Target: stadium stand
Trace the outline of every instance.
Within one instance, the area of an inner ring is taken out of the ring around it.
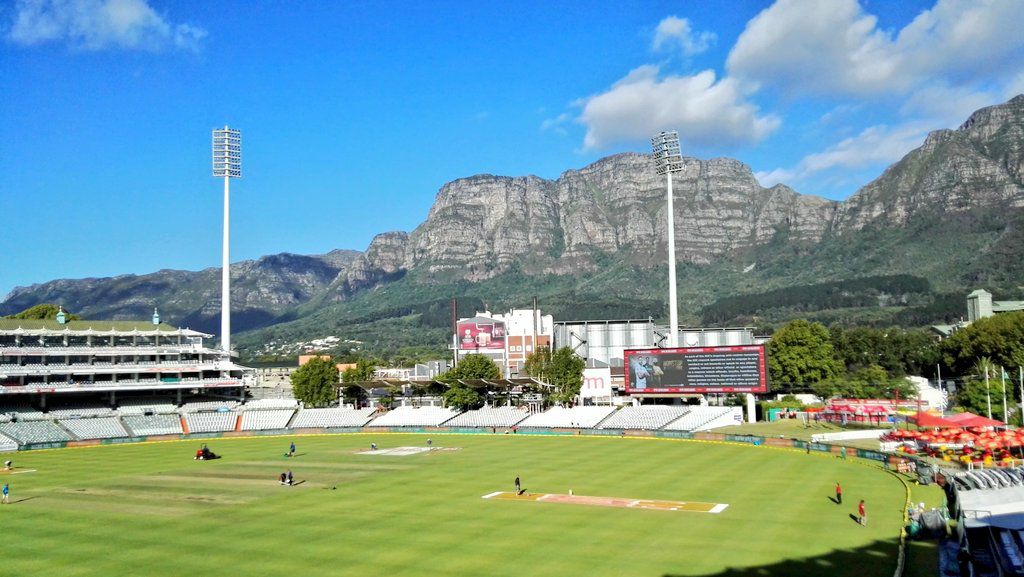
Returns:
[[[139,399],[126,399],[119,402],[118,407],[118,412],[122,415],[143,415],[147,413],[156,414],[164,414],[173,413],[178,410],[176,405],[171,401],[167,399],[157,398],[143,398]]]
[[[29,420],[46,420],[47,416],[43,413],[27,405],[9,405],[0,407],[0,413],[6,414],[10,420],[22,421]]]
[[[0,425],[0,432],[22,444],[57,442],[73,440],[66,432],[51,421],[26,421],[8,423]]]
[[[615,407],[603,406],[578,406],[570,408],[554,407],[545,412],[532,415],[517,425],[521,427],[556,428],[593,428],[612,413]]]
[[[98,417],[94,418],[87,418],[65,419],[58,421],[58,423],[79,439],[94,439],[127,437],[129,435],[117,417]]]
[[[188,428],[190,433],[215,432],[234,431],[237,420],[238,413],[229,411],[223,412],[203,412],[199,413],[191,412],[185,415]]]
[[[457,416],[459,412],[448,408],[432,406],[417,407],[403,406],[392,410],[373,420],[369,426],[388,426],[392,427],[411,426],[437,426]]]
[[[90,417],[109,416],[114,412],[111,407],[100,405],[83,405],[79,406],[67,406],[50,408],[47,414],[47,418],[61,419],[77,417]]]
[[[268,409],[264,410],[256,409],[250,409],[241,413],[241,430],[274,430],[287,428],[288,424],[295,412],[294,409]]]
[[[462,427],[512,427],[529,416],[528,412],[521,408],[504,406],[505,407],[486,407],[464,413],[447,422],[445,426]]]
[[[650,405],[648,406],[627,406],[620,409],[597,426],[602,429],[633,429],[656,430],[681,417],[688,412],[689,407],[683,406]]]
[[[664,427],[665,430],[688,431],[699,431],[727,425],[736,424],[731,420],[736,408],[730,407],[691,406],[689,412]]]
[[[185,413],[204,411],[215,411],[223,409],[228,410],[232,410],[236,408],[238,404],[236,401],[212,400],[192,400],[184,403],[180,408],[180,412]]]
[[[239,408],[244,411],[249,410],[274,409],[296,409],[300,407],[296,400],[292,399],[263,398],[259,399],[249,400]]]
[[[4,435],[0,435],[0,452],[18,451],[18,443],[14,440]]]
[[[158,415],[135,415],[125,416],[123,419],[124,424],[137,436],[163,435],[174,434],[183,434],[180,418],[176,415],[160,414]]]
[[[357,427],[361,427],[371,420],[375,410],[371,408],[364,409],[330,408],[301,409],[290,426],[294,429],[305,428]]]

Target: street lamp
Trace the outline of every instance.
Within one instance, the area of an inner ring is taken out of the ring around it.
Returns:
[[[667,199],[667,220],[669,280],[669,308],[670,324],[669,347],[674,348],[678,347],[678,317],[676,275],[676,261],[674,223],[674,211],[672,174],[682,171],[682,159],[677,131],[668,131],[660,133],[651,140],[654,158],[658,175],[666,175]]]
[[[222,300],[221,323],[221,343],[222,349],[229,360],[231,352],[230,339],[230,273],[229,250],[229,200],[230,196],[229,187],[230,178],[241,178],[241,136],[240,131],[226,126],[222,129],[214,129],[212,135],[213,176],[223,178],[224,186],[223,235],[222,262]]]

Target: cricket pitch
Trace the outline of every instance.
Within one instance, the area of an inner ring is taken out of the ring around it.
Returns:
[[[717,514],[722,512],[727,508],[728,504],[663,500],[637,499],[610,497],[575,495],[540,493],[531,493],[517,494],[513,492],[495,492],[483,496],[484,499],[492,499],[526,501],[626,508],[711,513]]]

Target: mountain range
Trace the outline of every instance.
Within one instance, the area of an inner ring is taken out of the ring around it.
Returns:
[[[1024,97],[1020,95],[1003,104],[977,110],[959,129],[933,131],[922,144],[843,202],[801,194],[784,185],[762,188],[748,166],[732,158],[684,159],[682,171],[674,175],[676,244],[682,317],[688,323],[772,324],[800,314],[831,322],[927,324],[963,314],[963,295],[980,286],[1002,295],[1019,295],[1024,267]],[[359,341],[377,354],[418,354],[444,350],[452,298],[459,298],[460,313],[471,314],[475,308],[525,306],[534,295],[557,319],[663,317],[666,309],[666,210],[664,177],[657,175],[650,155],[625,152],[551,179],[480,175],[455,180],[441,187],[426,220],[412,232],[386,232],[375,237],[365,252],[339,249],[323,255],[278,254],[232,264],[233,325],[238,346],[252,356],[270,351],[266,345],[333,335]],[[89,319],[147,318],[155,305],[168,322],[214,333],[219,326],[219,268],[195,272],[168,270],[142,275],[53,281],[14,289],[0,304],[0,314],[11,314],[43,302],[58,303]]]

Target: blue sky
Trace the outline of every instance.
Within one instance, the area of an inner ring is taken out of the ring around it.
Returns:
[[[612,153],[647,150],[652,132],[679,129],[686,156],[729,156],[747,162],[766,186],[782,181],[800,192],[842,200],[920,142],[929,129],[958,126],[972,110],[1024,93],[1024,11],[1017,2],[743,1],[718,4],[699,2],[305,2],[271,3],[150,0],[17,0],[0,4],[0,199],[4,212],[4,250],[0,251],[0,296],[13,287],[50,280],[218,266],[220,251],[221,186],[210,174],[210,130],[226,123],[243,131],[243,179],[232,184],[233,261],[281,252],[315,254],[338,248],[365,249],[375,233],[412,229],[424,219],[436,193],[445,182],[478,173],[554,177]]]

